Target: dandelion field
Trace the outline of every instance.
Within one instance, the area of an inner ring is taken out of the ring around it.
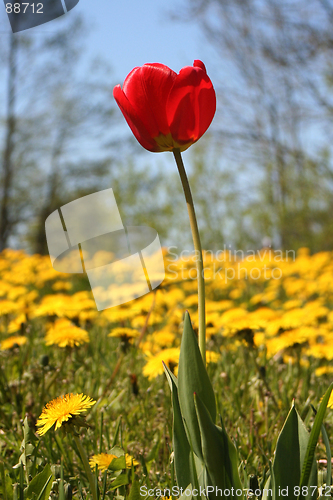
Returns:
[[[85,395],[96,402],[76,417],[82,445],[90,462],[92,475],[98,486],[100,498],[141,498],[136,485],[151,488],[171,488],[175,483],[172,449],[172,410],[169,386],[163,371],[162,361],[177,375],[179,352],[185,310],[189,311],[194,330],[198,327],[195,256],[176,260],[165,250],[166,279],[156,291],[123,305],[98,312],[85,276],[61,274],[52,269],[49,257],[30,256],[21,251],[7,250],[0,255],[0,499],[91,498],[90,478],[84,466],[76,438],[67,429],[71,418],[61,423],[57,431],[54,426],[42,435],[38,435],[38,419],[47,403],[66,394]],[[228,434],[236,444],[244,478],[256,475],[261,481],[268,472],[278,435],[294,398],[296,407],[308,426],[314,419],[313,405],[316,409],[331,380],[333,352],[333,253],[326,252],[310,255],[306,248],[293,255],[279,254],[265,248],[260,254],[240,260],[227,252],[216,256],[204,252],[206,286],[207,368],[217,399],[218,412],[222,414]],[[325,419],[326,433],[331,434],[333,419],[329,409]],[[317,459],[325,458],[324,443],[320,441],[317,451]],[[117,457],[106,471],[107,455],[113,454]],[[324,477],[326,464],[319,462],[319,473]],[[51,477],[44,490],[38,486]]]

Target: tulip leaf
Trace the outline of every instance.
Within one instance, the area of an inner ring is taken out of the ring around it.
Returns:
[[[271,483],[271,476],[269,476],[264,486],[262,494],[262,500],[268,500],[272,498],[272,493],[271,495],[272,490]]]
[[[186,311],[184,321],[184,328],[181,345],[178,372],[178,382],[179,400],[181,413],[186,422],[186,428],[191,437],[192,446],[195,454],[202,459],[200,431],[193,399],[193,393],[197,394],[206,407],[213,422],[216,420],[216,405],[214,392],[205,366],[200,353],[196,336],[193,330],[189,314]]]
[[[214,489],[210,498],[218,498],[219,495],[216,488],[223,490],[234,488],[234,496],[244,498],[243,490],[238,471],[238,459],[235,447],[228,436],[224,428],[217,427],[212,420],[207,408],[198,395],[194,394],[194,399],[201,435],[203,457],[207,472],[207,477],[208,485]]]
[[[178,390],[178,380],[177,378],[172,372],[166,364],[162,361],[163,366],[171,392],[173,392],[172,391],[173,386],[172,381]]]
[[[310,435],[306,428],[293,403],[283,427],[278,437],[272,471],[272,478],[273,500],[277,500],[284,496],[288,496],[289,499],[298,498],[296,487],[300,484],[301,472],[307,449]],[[310,486],[317,486],[317,469],[316,462],[312,459],[309,476],[306,484],[309,495],[305,498],[312,498],[313,490]]]
[[[331,383],[324,396],[322,400],[315,418],[311,431],[308,444],[305,455],[302,471],[300,483],[300,487],[308,485],[309,480],[311,472],[312,464],[314,460],[315,456],[315,451],[326,410],[330,397],[333,387],[333,383]],[[303,498],[301,494],[298,498]]]
[[[199,488],[200,488],[201,486],[202,490],[206,489],[208,483],[207,480],[207,471],[205,466],[203,462],[193,453],[192,454],[192,455],[194,459],[195,471],[197,483]],[[202,494],[201,497],[205,500],[207,500],[206,499]]]
[[[177,379],[172,373],[167,366],[163,363],[166,376],[170,386],[172,398],[173,412],[173,444],[175,468],[176,477],[178,486],[185,489],[190,482],[192,482],[191,465],[190,463],[191,459],[191,448],[187,438],[185,429],[181,413],[178,396]]]
[[[326,486],[331,486],[332,465],[331,464],[332,457],[331,452],[329,440],[324,424],[322,424],[321,429],[322,434],[324,443],[325,444],[327,459],[327,471]]]
[[[193,495],[188,495],[184,492],[188,491],[192,492],[193,490],[192,483],[188,484],[186,488],[185,487],[181,495],[178,500],[191,500],[193,497]]]

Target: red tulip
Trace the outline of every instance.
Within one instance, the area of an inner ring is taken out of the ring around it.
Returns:
[[[122,90],[120,84],[114,88],[113,95],[134,135],[140,144],[146,149],[153,152],[171,151],[177,148],[184,151],[199,139],[208,128],[214,116],[216,108],[216,98],[214,89],[211,81],[207,75],[205,66],[201,61],[195,60],[193,67],[185,67],[177,74],[165,65],[157,63],[147,64],[141,67],[134,68],[125,80]]]

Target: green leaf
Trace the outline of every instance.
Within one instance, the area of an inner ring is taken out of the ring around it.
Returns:
[[[129,495],[128,500],[141,500],[140,489],[140,487],[138,481],[134,481],[132,484]]]
[[[115,471],[126,469],[126,462],[124,454],[123,456],[118,457],[113,459],[109,465],[109,469]]]
[[[193,394],[196,393],[204,404],[208,411],[213,422],[216,420],[216,405],[214,392],[201,356],[196,336],[193,330],[188,312],[186,311],[184,321],[184,328],[181,345],[178,372],[178,388],[179,402],[182,416],[186,422],[186,428],[191,437],[194,453],[202,459],[201,440],[199,426],[194,403]]]
[[[204,462],[207,470],[207,485],[223,490],[234,488],[234,496],[244,498],[243,490],[238,471],[238,461],[237,452],[233,444],[224,429],[215,425],[207,409],[199,396],[195,394],[194,399],[200,429]],[[215,490],[209,498],[217,498],[220,496]]]
[[[113,490],[121,486],[127,485],[129,481],[128,482],[128,477],[127,473],[122,473],[124,474],[119,475],[111,484],[110,490]]]
[[[318,440],[321,428],[330,396],[333,388],[333,383],[331,383],[324,396],[322,400],[315,418],[310,434],[308,445],[307,447],[303,465],[300,483],[300,487],[308,485],[309,480],[311,472],[312,464],[314,460],[315,456],[315,450]],[[299,498],[303,498],[300,494]]]
[[[122,417],[121,414],[118,418],[116,425],[116,428],[112,444],[112,447],[116,446],[118,439],[120,429],[121,427]]]
[[[272,498],[271,491],[272,490],[271,485],[271,477],[269,477],[266,482],[263,489],[262,500],[268,500]]]
[[[28,419],[26,416],[23,423],[23,426],[24,442],[26,446],[29,443],[34,443],[38,442],[38,439],[32,430],[29,426]]]
[[[161,443],[161,438],[160,431],[158,430],[155,435],[155,443],[152,449],[146,458],[146,463],[148,463],[156,459]]]
[[[176,378],[166,365],[163,363],[167,379],[170,386],[171,392],[173,411],[173,445],[175,470],[178,487],[185,488],[191,481],[191,473],[190,462],[191,448],[186,435],[186,431],[184,426],[179,403],[177,384],[178,382]]]
[[[48,500],[51,490],[54,477],[52,473],[49,465],[47,465],[42,472],[36,475],[32,480],[29,485],[26,491],[26,500]]]
[[[162,362],[163,366],[169,385],[171,393],[173,388],[172,381],[178,390],[178,379],[164,362],[163,360]]]
[[[117,457],[121,457],[125,455],[124,449],[119,446],[113,446],[110,451],[109,453],[115,455]]]
[[[321,429],[322,435],[326,450],[327,466],[327,473],[326,484],[327,486],[331,486],[331,481],[332,469],[331,462],[332,458],[329,440],[324,424],[322,424]]]
[[[207,478],[207,472],[206,468],[204,464],[192,451],[193,465],[195,469],[193,475],[193,471],[191,471],[191,473],[194,478],[194,483],[192,483],[197,485],[195,486],[203,489],[201,490],[205,489],[208,483]],[[201,498],[204,500],[206,500],[206,499],[202,494]]]
[[[184,487],[184,491],[181,496],[180,496],[178,500],[191,500],[193,497],[193,495],[186,495],[185,491],[188,490],[191,492],[193,491],[193,488],[191,482],[190,485],[189,483],[185,489]],[[196,499],[197,500],[197,497],[195,497]]]
[[[285,491],[289,499],[298,498],[294,492],[294,488],[299,485],[300,481],[302,468],[310,436],[293,403],[277,441],[275,455],[272,469],[273,473],[272,487],[273,491],[273,500],[279,500]],[[309,477],[306,486],[316,486],[317,482],[316,478],[317,474],[316,462],[312,460]],[[312,489],[308,489],[310,493],[309,498],[311,498]]]
[[[64,479],[64,474],[63,463],[63,459],[61,459],[60,474],[60,482],[58,483],[58,487],[59,495],[58,500],[65,500],[65,496]]]
[[[1,480],[0,491],[2,496],[0,497],[4,500],[12,500],[13,498],[13,488],[12,481],[7,470],[4,469],[4,465],[1,461],[0,464],[0,476]]]

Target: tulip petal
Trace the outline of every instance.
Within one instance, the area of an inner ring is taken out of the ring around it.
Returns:
[[[135,68],[127,77],[123,86],[123,91],[132,107],[133,111],[144,125],[151,137],[156,137],[160,135],[167,135],[170,133],[166,113],[166,104],[169,93],[177,76],[177,74],[165,65],[158,63],[146,64],[139,68]]]
[[[157,152],[162,151],[158,145],[151,136],[147,130],[145,126],[138,117],[135,111],[122,90],[120,85],[118,85],[113,89],[113,94],[116,101],[128,124],[134,135],[142,147],[152,152]]]
[[[172,137],[181,144],[186,143],[190,141],[195,142],[203,135],[208,128],[214,116],[216,109],[216,95],[212,83],[206,73],[204,64],[199,61],[195,61],[194,67],[186,67],[181,70],[175,81],[168,98],[166,107],[167,111],[167,117]]]

